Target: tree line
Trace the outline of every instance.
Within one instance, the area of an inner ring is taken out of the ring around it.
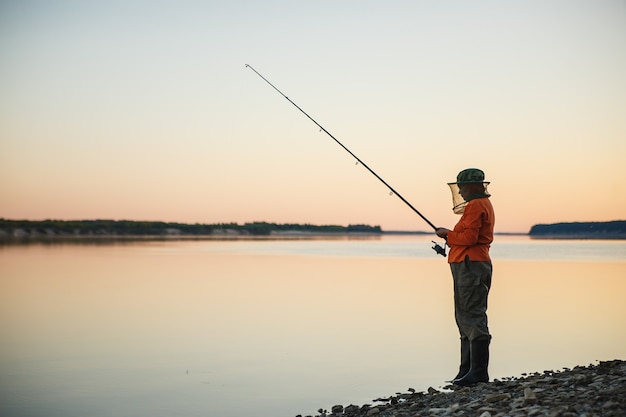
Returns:
[[[260,236],[283,232],[320,233],[382,233],[381,227],[361,224],[344,226],[334,225],[288,224],[282,224],[263,222],[252,222],[241,224],[231,223],[202,224],[198,223],[192,224],[171,222],[116,220],[44,220],[40,221],[0,219],[0,235],[9,236],[57,235],[70,236],[105,236],[109,235],[120,236],[148,236],[187,235],[194,236],[228,234],[235,234]]]
[[[540,224],[532,226],[529,233],[530,237],[546,237],[569,238],[593,238],[616,239],[622,239],[626,238],[626,221],[611,221],[607,222],[578,222],[568,223]]]

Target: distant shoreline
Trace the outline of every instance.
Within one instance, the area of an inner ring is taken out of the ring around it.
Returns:
[[[384,231],[379,226],[359,225],[339,226],[335,225],[287,224],[260,222],[240,224],[235,223],[215,224],[192,224],[144,221],[84,220],[69,221],[59,220],[32,221],[28,220],[9,220],[0,218],[0,241],[26,241],[137,240],[187,240],[280,238],[285,239],[331,237],[358,237],[416,235],[434,235],[429,231],[404,231],[400,230]],[[561,240],[621,240],[626,239],[626,221],[606,222],[562,223],[534,225],[528,233],[503,232],[494,234],[498,236],[528,236],[532,239]]]
[[[559,235],[558,234],[552,235],[542,235],[538,236],[527,234],[531,239],[536,240],[626,240],[626,236],[622,235],[618,235],[612,236],[610,235],[604,236],[592,234],[581,234]]]
[[[194,238],[248,236],[297,235],[335,235],[340,234],[355,235],[359,234],[378,235],[383,233],[380,226],[374,226],[359,224],[345,226],[334,225],[282,224],[263,222],[254,222],[242,224],[232,223],[204,224],[197,223],[193,224],[166,222],[119,220],[49,220],[37,221],[0,219],[0,238],[8,239],[51,238],[78,238],[82,237],[91,238],[107,237],[136,238]]]
[[[258,235],[242,233],[227,233],[229,232],[206,234],[88,234],[55,234],[25,233],[19,232],[13,235],[0,231],[0,241],[64,241],[68,242],[75,241],[153,241],[171,241],[184,240],[189,241],[198,240],[279,240],[327,238],[356,238],[379,237],[388,233],[332,232],[273,232],[269,234]]]
[[[566,223],[540,224],[532,226],[529,232],[529,236],[534,239],[590,239],[617,240],[626,239],[626,221],[617,220],[619,221],[599,222],[578,222]]]
[[[386,236],[434,236],[433,233],[417,231],[400,232],[396,231],[377,233],[361,233],[355,232],[351,233],[345,232],[338,233],[324,232],[291,232],[271,233],[267,235],[255,235],[234,233],[218,233],[202,235],[120,235],[112,234],[82,235],[60,234],[55,235],[43,234],[29,234],[9,235],[0,230],[0,242],[7,243],[55,243],[69,243],[74,242],[79,243],[92,242],[96,243],[146,241],[177,241],[244,240],[296,240],[319,239],[365,239],[378,238]],[[496,237],[518,236],[527,237],[533,240],[626,240],[626,238],[617,237],[613,238],[591,236],[532,236],[527,233],[495,233]]]

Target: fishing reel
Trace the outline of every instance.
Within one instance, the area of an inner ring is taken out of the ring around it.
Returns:
[[[438,255],[442,255],[440,256],[446,257],[446,250],[445,248],[447,244],[445,241],[443,247],[436,242],[434,241],[431,242],[435,245],[432,248]]]

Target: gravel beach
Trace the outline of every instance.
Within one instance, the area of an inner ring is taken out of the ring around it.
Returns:
[[[489,383],[481,383],[471,387],[460,388],[451,385],[444,387],[442,391],[430,388],[425,392],[417,392],[410,388],[406,392],[375,399],[372,404],[360,405],[336,405],[328,409],[320,409],[315,417],[372,417],[465,416],[488,417],[548,416],[553,417],[621,417],[626,416],[626,362],[622,360],[613,360],[587,366],[578,366],[572,369],[565,369],[557,371],[547,370],[541,373],[524,374],[520,377],[496,379]]]

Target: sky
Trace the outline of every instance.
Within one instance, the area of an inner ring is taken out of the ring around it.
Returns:
[[[7,219],[116,219],[202,223],[253,222],[380,225],[385,230],[432,230],[425,222],[337,144],[245,65],[251,65],[353,152],[434,224],[451,228],[459,218],[452,213],[452,198],[448,185],[462,168],[477,167],[485,171],[496,212],[496,232],[526,232],[537,223],[626,220],[626,4],[623,0],[437,1],[138,1],[0,1],[0,217]]]

